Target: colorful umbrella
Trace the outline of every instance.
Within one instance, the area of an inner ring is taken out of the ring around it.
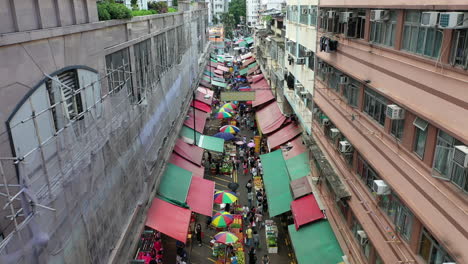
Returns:
[[[242,141],[236,141],[235,144],[238,145],[242,145],[245,143]]]
[[[231,114],[236,111],[230,108],[220,108],[218,112],[227,112]]]
[[[237,199],[236,195],[232,192],[228,191],[216,191],[214,195],[214,202],[218,204],[229,203],[233,203],[238,200]]]
[[[233,116],[230,113],[226,112],[219,112],[215,114],[215,116],[217,119],[230,118]]]
[[[226,108],[235,109],[238,107],[233,103],[227,103],[223,105],[222,108]]]
[[[251,142],[246,145],[251,148],[254,147],[255,147],[255,143],[253,142]]]
[[[226,227],[232,223],[234,218],[234,216],[227,212],[217,212],[213,217],[211,224],[216,227],[221,228]]]
[[[238,127],[230,125],[226,125],[220,128],[221,133],[222,132],[234,134],[239,132],[241,130]]]
[[[221,138],[227,141],[229,141],[235,139],[235,136],[233,134],[229,133],[221,132],[219,132],[212,136],[215,136],[213,137]]]
[[[220,232],[214,236],[215,241],[219,243],[227,244],[231,244],[237,242],[238,238],[235,234],[228,232]]]

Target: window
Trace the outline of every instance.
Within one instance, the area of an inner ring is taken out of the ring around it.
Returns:
[[[388,11],[383,20],[379,21],[371,21],[371,25],[370,42],[374,43],[393,47],[395,42],[396,20],[396,11]]]
[[[403,136],[404,126],[405,119],[400,119],[398,120],[392,120],[391,123],[391,131],[390,131],[393,136],[399,140],[401,140]]]
[[[80,87],[76,69],[70,70],[57,75],[54,80],[48,79],[46,83],[46,87],[49,95],[50,104],[53,105],[58,104],[57,106],[52,108],[52,114],[56,131],[64,128],[66,124],[68,124],[70,120],[74,120],[78,118],[83,111],[83,100],[81,91],[76,92]],[[59,103],[63,101],[63,105]]]
[[[364,39],[365,27],[366,15],[366,11],[364,10],[358,10],[357,12],[357,16],[349,19],[348,23],[347,24],[346,35],[347,37]]]
[[[154,72],[152,68],[151,45],[151,40],[149,39],[138,43],[134,46],[135,62],[135,68],[137,88],[136,90],[138,103],[145,97],[145,93],[146,89],[151,89],[154,80],[153,75]]]
[[[372,189],[374,180],[379,180],[380,178],[371,166],[365,161],[361,155],[358,156],[357,173],[362,179],[365,184],[369,189],[372,193]]]
[[[350,106],[357,107],[358,103],[359,92],[360,88],[360,83],[355,80],[350,78],[351,79],[349,84],[345,85],[343,89],[344,89],[344,97],[346,98],[347,102]]]
[[[108,78],[109,90],[115,93],[119,92],[123,89],[126,90],[128,96],[133,96],[134,94],[132,82],[131,68],[130,64],[129,53],[128,47],[119,51],[113,53],[106,56],[106,62],[107,72],[110,74]]]
[[[339,92],[339,83],[340,77],[342,74],[339,70],[335,69],[333,69],[332,73],[329,74],[328,83],[329,88],[334,90],[337,92]]]
[[[455,65],[461,66],[465,69],[468,69],[468,29],[465,29],[461,30],[455,30],[454,34],[452,50],[452,64]]]
[[[171,67],[175,65],[177,56],[176,51],[177,53],[177,49],[176,44],[177,44],[176,37],[176,30],[174,29],[170,29],[172,30],[167,31],[167,38],[168,43],[172,43],[171,44],[167,46],[168,50],[167,57],[167,67]],[[200,20],[197,20],[197,31],[198,37],[197,46],[199,47],[200,38],[201,34],[200,27]]]
[[[465,191],[468,191],[468,181],[467,170],[463,166],[463,164],[459,164],[452,159],[453,152],[456,145],[464,145],[461,141],[457,140],[441,130],[440,129],[438,133],[436,149],[434,157],[434,163],[433,168],[441,175],[434,175],[434,176],[449,180],[459,187]]]
[[[444,263],[455,262],[454,261],[432,235],[424,228],[423,229],[421,237],[419,244],[419,249],[418,253],[427,263],[434,264],[440,264]]]
[[[301,5],[300,8],[300,18],[299,22],[302,24],[308,25],[309,23],[309,6],[305,5]]]
[[[371,242],[367,239],[361,239],[361,237],[358,232],[358,231],[362,232],[363,231],[365,232],[362,226],[358,221],[354,215],[352,217],[351,227],[352,233],[353,233],[355,238],[358,242],[358,245],[360,245],[362,251],[367,259],[369,259],[370,253],[372,246]]]
[[[325,79],[325,69],[329,66],[326,63],[320,60],[319,61],[318,59],[317,64],[318,62],[317,67],[318,65],[317,70],[317,75],[320,80],[324,81]]]
[[[314,66],[315,56],[313,52],[312,51],[312,55],[308,57],[308,61],[307,62],[308,68],[312,70],[313,72],[314,70]]]
[[[161,75],[165,72],[166,72],[168,66],[167,55],[168,54],[166,44],[166,34],[162,32],[159,36],[158,34],[155,38],[154,37],[156,50],[155,49],[156,55],[156,67],[158,74],[159,78],[161,78]]]
[[[421,159],[424,157],[425,148],[427,136],[427,130],[428,122],[418,117],[417,117],[413,123],[416,126],[415,139],[413,150]]]
[[[398,233],[400,233],[408,242],[411,237],[411,230],[413,222],[413,215],[409,208],[406,207],[396,195],[393,192],[388,195],[382,196],[379,205],[382,210],[387,214],[393,223],[394,223]]]
[[[422,11],[405,11],[405,18],[403,36],[403,50],[414,53],[434,58],[438,58],[440,53],[440,49],[442,44],[442,31],[434,27],[427,27],[421,26]]]
[[[368,88],[365,89],[364,106],[364,112],[366,113],[375,120],[381,125],[383,126],[385,123],[385,117],[387,101],[384,97],[372,90]]]
[[[311,25],[316,26],[317,22],[317,12],[318,14],[317,6],[311,6],[310,11],[310,21],[309,25]]]

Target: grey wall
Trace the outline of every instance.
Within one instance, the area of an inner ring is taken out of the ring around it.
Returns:
[[[21,32],[4,35],[0,41],[0,149],[0,157],[12,156],[5,121],[26,94],[48,74],[71,65],[84,65],[97,70],[101,78],[106,72],[105,56],[124,48],[130,48],[131,61],[135,62],[133,45],[147,39],[152,39],[153,56],[156,56],[154,37],[179,25],[184,25],[190,40],[189,46],[180,63],[167,70],[159,81],[153,84],[147,95],[146,104],[136,105],[122,97],[122,92],[102,101],[102,115],[98,117],[89,114],[53,139],[57,146],[55,163],[47,161],[45,167],[59,166],[57,176],[52,184],[52,194],[45,187],[29,186],[39,203],[54,208],[55,212],[38,208],[32,216],[27,219],[19,232],[11,234],[7,243],[0,244],[0,263],[105,263],[113,256],[114,263],[124,263],[131,253],[132,243],[118,244],[123,234],[136,234],[138,225],[130,225],[131,232],[125,233],[128,223],[135,219],[141,221],[153,193],[159,182],[159,178],[183,119],[193,84],[197,82],[197,74],[202,69],[199,63],[200,53],[199,45],[205,46],[206,40],[198,34],[195,22],[199,17],[207,19],[206,10],[191,11],[134,18],[130,21],[110,21],[44,30],[33,33]],[[39,150],[30,156],[28,162],[19,163],[20,179],[24,178],[31,164],[41,164]],[[11,182],[15,183],[16,175],[14,165],[4,162],[5,172]],[[77,0],[59,1],[65,9],[67,4],[73,3],[75,7],[85,2]],[[103,94],[108,92],[107,82],[100,83]],[[6,6],[13,1],[0,0],[0,7]],[[21,3],[23,11],[28,9],[29,0]],[[24,27],[38,27],[31,19]],[[115,256],[115,247],[122,251]],[[76,15],[75,21],[84,21]],[[204,33],[205,22],[200,24]],[[0,197],[2,206],[6,200]],[[53,24],[54,18],[46,23]],[[40,1],[43,5],[49,1]]]

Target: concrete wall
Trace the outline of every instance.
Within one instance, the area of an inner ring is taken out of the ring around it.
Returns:
[[[151,39],[153,64],[157,53],[155,37],[180,25],[184,27],[189,36],[185,42],[188,47],[179,63],[165,71],[160,80],[152,84],[148,89],[145,104],[132,104],[122,92],[105,98],[102,103],[102,114],[100,118],[87,114],[72,127],[57,135],[53,142],[60,144],[67,142],[56,154],[63,163],[63,169],[53,186],[53,194],[31,192],[41,204],[54,208],[55,212],[36,208],[19,232],[11,234],[7,241],[0,245],[0,263],[106,263],[112,257],[114,263],[125,263],[130,257],[134,244],[130,243],[138,232],[139,225],[128,225],[137,219],[141,222],[157,187],[165,164],[181,125],[185,109],[198,73],[202,68],[200,57],[206,42],[205,25],[206,9],[192,11],[140,17],[127,21],[109,21],[38,31],[33,34],[22,32],[3,35],[0,41],[0,78],[2,82],[0,89],[0,157],[11,157],[10,141],[5,126],[5,120],[35,86],[49,74],[69,66],[83,65],[96,70],[102,79],[106,74],[105,56],[129,47],[132,75],[135,80],[135,64],[134,45],[147,39]],[[19,164],[21,180],[27,167],[40,161],[37,149],[28,163]],[[16,171],[10,163],[4,170],[11,182],[16,182]],[[108,92],[107,79],[100,81],[103,96]],[[77,125],[85,134],[70,133]],[[201,22],[202,35],[197,32],[197,21]],[[116,246],[121,252],[115,255]]]

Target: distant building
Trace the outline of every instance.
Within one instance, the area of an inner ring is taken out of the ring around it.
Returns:
[[[259,16],[258,12],[260,9],[260,0],[246,0],[246,7],[247,19],[246,21],[248,26],[254,26],[258,24],[259,22]]]
[[[150,1],[146,0],[137,0],[137,4],[139,9],[142,10],[147,10],[148,8],[148,2],[151,2],[151,0]],[[131,0],[123,0],[125,1],[125,5],[130,8],[132,8]],[[153,1],[156,2],[160,2],[158,1]]]

